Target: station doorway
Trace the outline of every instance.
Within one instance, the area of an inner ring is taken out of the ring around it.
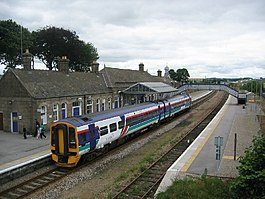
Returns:
[[[4,113],[0,112],[0,131],[4,130],[3,129],[3,114]]]

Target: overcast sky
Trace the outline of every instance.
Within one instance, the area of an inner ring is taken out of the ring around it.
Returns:
[[[265,0],[156,0],[59,0],[0,0],[0,20],[11,19],[32,31],[42,28],[48,25],[76,31],[81,40],[92,43],[97,49],[100,57],[99,61],[101,68],[105,65],[110,67],[132,69],[138,69],[139,62],[143,62],[148,73],[157,74],[158,69],[164,71],[166,64],[170,69],[187,68],[191,77],[252,77],[257,78],[265,76]]]

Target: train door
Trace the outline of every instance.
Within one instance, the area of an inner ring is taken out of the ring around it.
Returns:
[[[99,140],[99,132],[98,128],[95,127],[95,124],[90,124],[89,127],[89,137],[88,139],[90,143],[90,151],[94,150],[95,149],[97,144],[97,140]]]
[[[0,112],[0,130],[3,130],[3,113]]]
[[[166,105],[164,101],[162,101],[163,105],[162,115],[163,115],[162,119],[165,119],[166,117]]]
[[[56,154],[64,156],[67,156],[68,152],[68,130],[66,125],[61,124],[54,127],[53,132],[53,142],[55,142],[55,150]]]
[[[11,112],[11,132],[18,132],[18,113],[16,112]]]
[[[170,101],[168,106],[169,118],[171,115],[171,106]]]
[[[158,115],[159,113],[158,118],[158,122],[160,122],[161,118],[161,109],[159,104],[158,109]]]

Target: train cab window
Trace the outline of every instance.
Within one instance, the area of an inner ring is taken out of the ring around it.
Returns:
[[[71,127],[69,129],[69,148],[76,148],[76,144],[75,133],[75,129]]]
[[[111,125],[110,123],[110,132],[113,132],[117,130],[117,124],[116,123],[112,123]]]
[[[118,129],[122,129],[124,126],[124,121],[122,120],[123,121],[119,121],[118,124]]]
[[[51,145],[54,146],[55,146],[55,138],[54,127],[52,127],[51,132]]]
[[[106,126],[102,127],[99,129],[101,137],[102,136],[108,134],[108,128],[109,127]]]

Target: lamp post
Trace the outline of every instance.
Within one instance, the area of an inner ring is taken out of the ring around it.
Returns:
[[[261,81],[260,86],[260,108],[262,114],[262,97],[263,83],[263,79],[264,78],[260,77],[260,83]]]

